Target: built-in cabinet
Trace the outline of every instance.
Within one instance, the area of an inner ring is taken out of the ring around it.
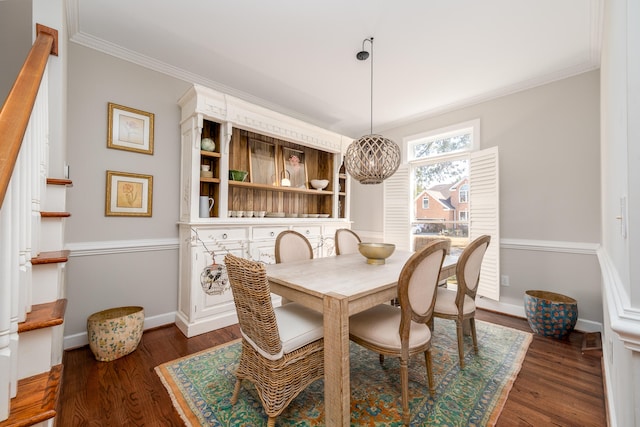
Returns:
[[[196,84],[178,101],[182,110],[181,136],[180,265],[179,304],[176,323],[183,333],[190,337],[238,322],[229,284],[204,291],[202,284],[215,255],[215,264],[224,264],[224,254],[229,253],[267,263],[275,262],[274,251],[276,235],[285,230],[295,230],[306,236],[311,243],[316,257],[334,255],[334,232],[339,228],[350,228],[348,195],[350,183],[343,166],[343,155],[351,139]],[[327,186],[319,190],[312,187],[311,180],[327,180]],[[280,300],[274,295],[274,304]]]

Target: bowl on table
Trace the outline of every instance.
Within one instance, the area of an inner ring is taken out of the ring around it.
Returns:
[[[367,260],[368,264],[380,265],[385,264],[385,259],[392,255],[395,249],[395,245],[386,243],[379,243],[361,242],[358,246],[359,251]]]

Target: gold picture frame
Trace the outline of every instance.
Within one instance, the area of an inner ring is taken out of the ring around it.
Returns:
[[[152,217],[153,176],[140,174],[113,171],[107,170],[106,175],[106,185],[105,216],[119,216],[148,217]]]
[[[117,149],[153,155],[154,147],[154,114],[113,103],[108,103],[108,129],[107,148]]]

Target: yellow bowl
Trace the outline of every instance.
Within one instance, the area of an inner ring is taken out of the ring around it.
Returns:
[[[386,243],[359,243],[359,252],[367,259],[367,263],[377,265],[385,264],[385,259],[392,255],[395,249],[395,245]]]

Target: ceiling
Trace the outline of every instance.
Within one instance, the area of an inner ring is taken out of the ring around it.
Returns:
[[[405,0],[397,2],[386,0],[181,0],[68,0],[67,16],[71,42],[78,43],[191,82],[200,84],[301,119],[351,137],[369,133],[372,109],[374,134],[418,119],[598,68],[600,60],[600,32],[603,0]],[[357,61],[356,56],[367,37],[374,37],[373,98],[371,92],[371,60]]]

